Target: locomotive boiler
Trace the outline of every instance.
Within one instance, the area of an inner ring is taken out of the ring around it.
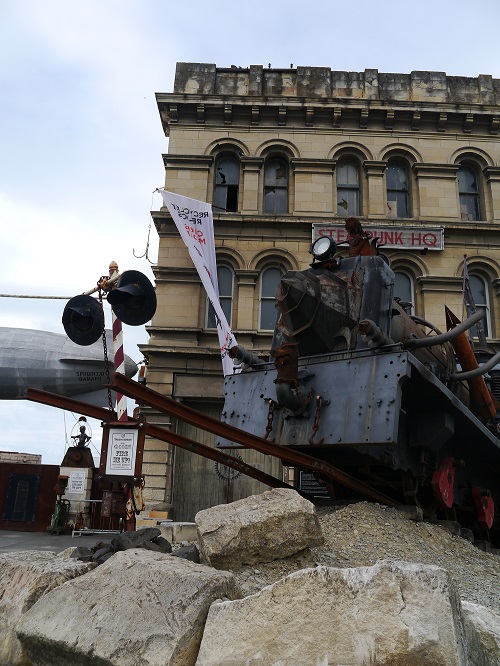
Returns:
[[[411,305],[394,298],[394,274],[386,257],[379,255],[375,240],[356,226],[349,235],[349,257],[335,257],[335,244],[328,238],[321,238],[312,246],[313,262],[308,270],[286,272],[277,288],[276,303],[278,314],[269,362],[264,362],[239,346],[230,352],[241,364],[241,372],[225,378],[225,400],[222,421],[273,443],[276,448],[300,451],[326,462],[401,503],[421,506],[424,515],[445,518],[473,530],[477,539],[498,538],[500,523],[498,514],[499,500],[500,445],[497,436],[496,401],[484,378],[484,372],[498,362],[496,356],[480,368],[476,360],[466,331],[485,315],[479,311],[462,323],[447,310],[448,331],[441,333],[431,324],[408,313]],[[354,491],[316,474],[319,490],[337,500],[350,500]],[[296,487],[306,492],[310,477],[297,467],[295,478]],[[225,449],[237,446],[229,438],[218,437],[217,446]]]

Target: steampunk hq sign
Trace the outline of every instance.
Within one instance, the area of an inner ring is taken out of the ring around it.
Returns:
[[[388,249],[417,250],[444,250],[444,228],[416,227],[407,227],[364,225],[363,229],[371,234],[372,238],[378,238],[378,244]],[[346,242],[348,233],[343,224],[313,224],[312,242],[318,238],[324,236],[331,237],[337,244]]]

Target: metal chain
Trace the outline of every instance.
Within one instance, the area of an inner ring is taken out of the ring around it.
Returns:
[[[266,433],[262,439],[267,439],[271,432],[273,427],[273,423],[274,411],[277,405],[277,404],[272,398],[267,399],[268,405],[268,411],[267,420]]]
[[[101,285],[103,281],[106,281],[110,278],[107,276],[102,276],[98,282],[98,299],[102,312],[102,322],[103,326],[102,335],[106,381],[108,386],[107,390],[108,396],[108,406],[110,411],[113,412],[114,410],[111,390],[110,386],[111,382],[107,344],[104,313],[103,300],[103,293]]]
[[[308,440],[311,445],[321,445],[325,439],[323,438],[316,442],[314,439],[319,429],[320,414],[322,406],[330,405],[330,400],[322,398],[322,396],[318,395],[316,397],[316,406],[311,434]]]

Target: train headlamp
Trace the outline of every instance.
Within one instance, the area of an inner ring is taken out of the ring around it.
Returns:
[[[316,261],[324,261],[333,257],[335,254],[337,246],[334,240],[328,236],[322,236],[315,241],[312,245],[311,249],[311,253]]]

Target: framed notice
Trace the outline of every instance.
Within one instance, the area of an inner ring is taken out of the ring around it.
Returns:
[[[143,424],[137,421],[113,422],[103,425],[103,438],[99,471],[101,476],[108,480],[125,481],[141,476],[142,461],[145,435]]]
[[[81,494],[85,493],[86,489],[86,473],[83,469],[82,471],[71,471],[69,477],[69,481],[67,491],[70,494]]]

